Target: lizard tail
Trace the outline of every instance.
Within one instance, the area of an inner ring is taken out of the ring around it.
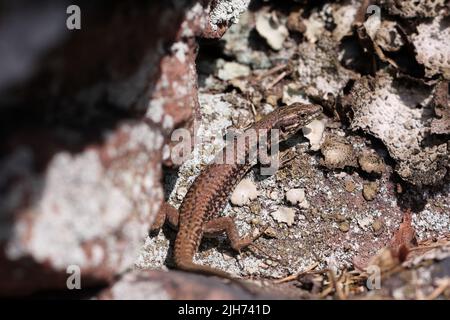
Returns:
[[[196,264],[191,261],[177,261],[177,267],[182,270],[194,273],[210,276],[214,276],[226,279],[237,285],[247,292],[253,296],[256,294],[248,285],[238,279],[233,277],[228,273],[212,267],[200,265]]]
[[[228,273],[211,267],[196,264],[190,261],[178,261],[177,263],[177,267],[182,270],[195,273],[206,275],[215,276],[231,280],[237,280]]]

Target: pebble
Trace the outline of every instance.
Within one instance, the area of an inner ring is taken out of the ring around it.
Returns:
[[[339,228],[341,231],[345,233],[349,231],[350,229],[350,225],[347,221],[343,221],[345,222],[340,223]]]
[[[268,103],[273,106],[277,106],[278,104],[279,97],[275,95],[270,95],[266,97],[266,99],[267,103]]]
[[[380,175],[385,171],[384,164],[384,162],[380,156],[374,152],[364,151],[358,158],[358,162],[362,170],[370,174],[370,173],[374,173]]]
[[[377,220],[376,218],[372,224],[372,228],[375,235],[379,235],[383,232],[384,226],[383,221],[381,219],[377,218]]]
[[[335,216],[337,222],[343,222],[347,220],[345,216],[339,213]]]
[[[322,154],[324,158],[321,162],[321,164],[330,169],[343,169],[347,166],[355,166],[357,162],[354,149],[352,145],[346,138],[335,135],[327,137],[323,143],[320,148]]]
[[[269,226],[266,230],[265,229],[264,235],[271,238],[277,238],[277,232],[274,228]]]
[[[289,226],[290,226],[294,223],[295,211],[294,209],[287,207],[280,207],[279,209],[271,213],[273,217],[277,222],[281,223],[285,223]]]
[[[290,189],[290,190],[286,192],[286,198],[289,203],[293,205],[296,205],[301,203],[302,202],[306,201],[305,193],[304,189]]]
[[[218,76],[220,79],[225,81],[233,79],[240,77],[244,77],[249,75],[250,73],[250,69],[248,66],[244,65],[234,62],[225,62],[223,66],[218,72]]]
[[[313,120],[312,122],[302,128],[303,133],[306,138],[310,141],[311,149],[311,150],[316,151],[320,149],[324,131],[326,126],[326,122],[322,120]]]
[[[372,201],[375,199],[378,192],[378,183],[376,182],[370,182],[363,185],[363,197],[368,201]]]
[[[351,180],[345,180],[344,185],[346,191],[351,193],[351,192],[355,191],[356,187],[355,183]]]
[[[232,194],[230,199],[232,204],[238,206],[242,206],[257,198],[258,194],[258,192],[256,186],[252,180],[248,179],[243,179],[236,187]]]
[[[258,202],[252,202],[249,206],[251,213],[255,214],[259,214],[261,211],[261,204]]]

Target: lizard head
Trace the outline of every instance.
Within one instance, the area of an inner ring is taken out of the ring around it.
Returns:
[[[280,108],[277,116],[276,123],[273,128],[280,130],[280,134],[282,139],[290,137],[298,131],[304,126],[308,124],[315,119],[320,115],[322,111],[322,107],[314,104],[309,104],[295,103],[288,106]]]

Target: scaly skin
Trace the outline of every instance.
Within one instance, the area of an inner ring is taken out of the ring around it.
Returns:
[[[222,164],[212,163],[198,176],[188,191],[179,209],[178,230],[174,248],[174,259],[177,267],[186,271],[214,275],[229,279],[233,279],[228,273],[206,266],[198,265],[193,262],[193,258],[200,244],[201,240],[205,234],[217,234],[226,232],[233,248],[238,251],[251,244],[254,239],[250,237],[240,238],[233,220],[228,217],[218,217],[225,206],[231,193],[236,185],[244,176],[251,167],[254,159],[246,159],[245,163]],[[289,106],[279,108],[251,126],[248,130],[253,129],[257,131],[263,129],[268,130],[279,129],[279,140],[282,141],[287,139],[313,120],[322,112],[321,106],[296,103]],[[249,156],[250,147],[257,147],[249,142],[238,152],[236,144],[232,145],[234,155],[244,153]],[[176,224],[177,220],[172,211],[172,219],[168,219]],[[229,143],[223,150],[223,154],[226,154],[226,150],[231,147]],[[158,219],[161,223],[165,220],[165,216]]]

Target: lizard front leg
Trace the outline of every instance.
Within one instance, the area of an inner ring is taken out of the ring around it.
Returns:
[[[225,232],[228,238],[233,249],[239,252],[246,247],[250,245],[258,238],[264,233],[260,232],[257,236],[248,235],[244,237],[240,237],[238,230],[234,221],[231,217],[220,217],[211,220],[205,223],[203,227],[203,235],[207,237],[217,236]]]

